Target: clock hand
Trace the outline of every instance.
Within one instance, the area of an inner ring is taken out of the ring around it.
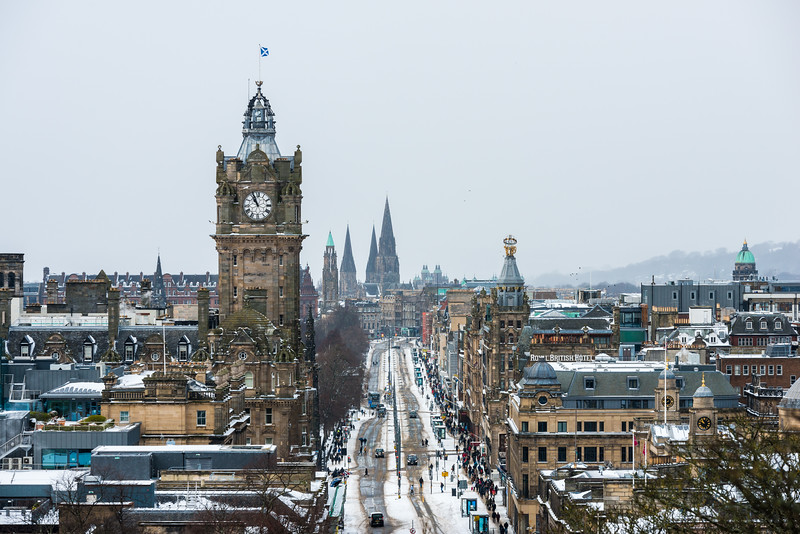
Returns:
[[[257,199],[257,196],[255,195],[252,197],[254,202],[256,206],[256,207],[260,207],[259,206]]]

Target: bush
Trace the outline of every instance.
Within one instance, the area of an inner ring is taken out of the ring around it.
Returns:
[[[35,419],[38,421],[48,421],[53,418],[48,414],[48,413],[35,411],[31,411],[29,414],[30,417]]]
[[[82,422],[91,423],[101,423],[106,421],[107,419],[106,417],[102,415],[97,414],[95,415],[91,415],[83,419],[82,418]]]

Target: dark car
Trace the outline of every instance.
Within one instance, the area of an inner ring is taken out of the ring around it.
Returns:
[[[384,526],[384,521],[383,514],[379,512],[375,512],[371,514],[370,521],[370,526],[375,527],[380,526]]]
[[[409,413],[409,418],[418,418],[418,414],[416,410],[410,410]]]
[[[337,486],[342,482],[342,478],[340,477],[335,477],[331,482],[330,486],[332,487],[336,487]]]
[[[378,458],[383,458],[385,457],[385,453],[384,449],[380,448],[376,448],[375,451],[375,457]]]
[[[416,454],[409,454],[407,457],[407,465],[418,465],[418,458]]]

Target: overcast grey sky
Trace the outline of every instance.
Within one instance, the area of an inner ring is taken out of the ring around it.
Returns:
[[[0,6],[0,147],[2,162],[2,251],[26,253],[26,280],[38,280],[45,264],[57,272],[153,271],[159,247],[165,272],[217,272],[213,240],[215,151],[218,144],[230,155],[239,147],[249,85],[258,77],[258,44],[271,50],[261,64],[265,88],[276,115],[279,147],[288,156],[298,143],[303,147],[305,242],[302,258],[319,280],[326,235],[332,229],[340,259],[349,222],[359,278],[363,280],[372,223],[380,230],[385,195],[389,195],[402,279],[409,280],[425,264],[439,264],[450,277],[496,275],[502,264],[502,238],[510,232],[519,239],[518,264],[526,278],[550,271],[572,272],[622,265],[674,250],[738,249],[744,236],[751,242],[797,240],[797,181],[800,168],[800,3],[795,1],[644,2],[593,1],[579,2],[190,2],[3,2]]]

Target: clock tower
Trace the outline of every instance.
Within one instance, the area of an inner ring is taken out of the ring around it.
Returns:
[[[292,157],[282,157],[275,140],[275,118],[269,102],[262,92],[262,82],[258,81],[255,95],[249,100],[243,123],[243,140],[236,156],[225,156],[220,146],[216,155],[216,190],[217,218],[214,238],[218,254],[219,270],[218,290],[221,321],[245,308],[245,300],[256,294],[265,316],[280,330],[295,353],[300,354],[300,322],[299,304],[300,254],[303,238],[301,213],[302,155],[299,144]]]

